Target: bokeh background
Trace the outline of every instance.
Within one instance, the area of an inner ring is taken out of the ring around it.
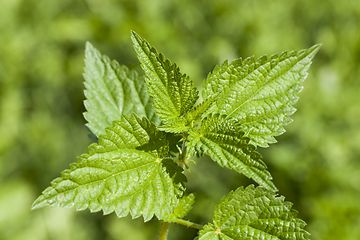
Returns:
[[[97,0],[0,0],[0,240],[58,240],[132,239],[137,240],[156,239],[161,225],[156,219],[144,224],[142,218],[134,220],[129,218],[119,219],[113,214],[103,217],[102,213],[78,212],[72,209],[49,208],[30,211],[31,204],[53,179],[82,153],[87,151],[89,141],[82,116],[84,99],[82,74],[85,42],[89,41],[104,54],[132,68],[140,70],[130,39],[130,30],[135,30],[180,67],[200,87],[208,72],[226,59],[232,60],[239,57],[258,56],[288,50],[308,48],[317,43],[323,44],[311,67],[297,106],[298,111],[293,115],[294,122],[287,127],[287,132],[278,138],[278,143],[260,150],[281,193],[299,212],[298,216],[306,221],[313,240],[356,240],[360,239],[360,64],[360,2],[356,0],[292,0],[166,0]],[[198,159],[196,166],[192,164],[189,177],[188,191],[197,193],[195,206],[187,218],[203,224],[211,221],[213,208],[222,196],[242,185],[249,185],[251,181],[232,171],[220,167],[207,158]],[[194,239],[196,231],[183,226],[171,225],[169,239]]]

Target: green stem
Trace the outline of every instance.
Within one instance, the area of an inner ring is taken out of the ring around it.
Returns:
[[[176,219],[175,222],[176,223],[183,225],[201,230],[203,229],[203,226],[199,224],[191,222],[186,220],[180,219]]]
[[[179,159],[179,167],[180,165],[183,169],[184,168],[185,162],[187,155],[187,149],[185,144],[187,139],[187,134],[185,134],[183,135],[184,139],[182,144],[181,153],[179,156],[178,161]]]
[[[167,236],[169,224],[169,222],[163,222],[160,233],[159,238],[159,240],[165,240],[168,238],[166,238]]]
[[[183,142],[182,147],[182,155],[180,160],[184,162],[186,160],[187,154],[186,142],[187,140],[187,133],[186,135],[185,133]]]

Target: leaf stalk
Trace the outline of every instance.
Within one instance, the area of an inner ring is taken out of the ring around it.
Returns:
[[[167,238],[168,229],[169,225],[169,222],[163,222],[160,233],[159,238],[159,240],[166,240]]]
[[[178,224],[179,224],[189,227],[201,230],[203,229],[203,226],[199,224],[191,222],[191,221],[180,219],[176,219],[174,222]]]

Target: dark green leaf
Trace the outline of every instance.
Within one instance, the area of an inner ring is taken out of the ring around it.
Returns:
[[[271,190],[277,190],[271,180],[272,178],[270,174],[266,169],[266,165],[261,159],[261,155],[256,151],[256,147],[249,143],[249,139],[245,137],[239,125],[232,121],[226,119],[226,116],[212,115],[204,119],[202,122],[199,130],[193,129],[189,134],[188,141],[189,153],[193,155],[196,154],[200,155],[205,154],[209,155],[211,158],[221,166],[236,170],[238,172],[243,174],[248,177],[254,179],[259,184]]]
[[[185,170],[181,167],[171,159],[163,159],[162,162],[170,176],[176,184],[177,183],[182,183],[187,182],[187,177],[186,177],[183,172]]]

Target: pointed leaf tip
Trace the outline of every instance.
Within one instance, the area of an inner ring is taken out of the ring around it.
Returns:
[[[31,206],[31,210],[33,210],[44,207],[45,206],[47,205],[43,203],[45,203],[42,198],[43,198],[43,195],[42,195],[40,196],[35,200]]]
[[[321,42],[320,44],[316,44],[309,48],[308,51],[308,55],[310,58],[311,59],[317,54],[320,49],[322,45]]]
[[[140,37],[137,33],[133,32],[131,37],[135,51],[147,78],[146,84],[150,95],[154,98],[154,108],[161,121],[166,124],[170,124],[176,122],[185,114],[193,108],[198,98],[198,92],[192,80],[186,75],[181,73],[179,67],[168,59],[161,53],[160,53],[144,39]],[[171,126],[167,126],[167,129],[171,129]]]
[[[140,44],[143,40],[140,36],[139,34],[132,30],[131,31],[131,39],[135,46],[135,44]]]
[[[130,31],[132,36],[140,36],[133,30]]]
[[[315,49],[317,51],[315,52],[320,51],[318,50],[322,47],[322,43],[317,43],[319,44],[315,44],[312,48],[311,46],[311,49]]]
[[[62,172],[61,177],[53,180],[51,184],[33,204],[32,209],[48,206],[74,207],[78,210],[83,210],[87,208],[92,212],[103,211],[105,215],[115,211],[118,217],[124,217],[130,214],[134,219],[142,215],[145,221],[149,221],[154,215],[161,219],[172,213],[182,195],[183,187],[173,181],[159,159],[168,153],[168,143],[164,134],[156,129],[155,125],[145,118],[141,119],[134,114],[129,117],[122,115],[121,121],[114,121],[113,126],[108,128],[105,134],[100,136],[99,143],[90,145],[88,154],[81,155],[77,163],[72,164],[69,169]]]
[[[94,48],[92,44],[88,41],[86,41],[85,47],[85,51],[86,50]]]
[[[255,146],[268,147],[268,144],[276,142],[275,137],[285,133],[284,127],[292,121],[291,116],[295,111],[294,105],[298,99],[298,94],[302,89],[302,83],[306,78],[312,59],[320,48],[321,44],[317,44],[308,49],[304,49],[299,51],[287,51],[269,56],[264,55],[257,59],[250,57],[244,60],[240,59],[235,60],[230,63],[225,62],[218,67],[214,68],[213,72],[209,74],[205,82],[203,90],[203,96],[205,100],[217,93],[220,95],[207,113],[218,113],[227,116],[228,119],[236,119],[241,125],[242,130]]]

